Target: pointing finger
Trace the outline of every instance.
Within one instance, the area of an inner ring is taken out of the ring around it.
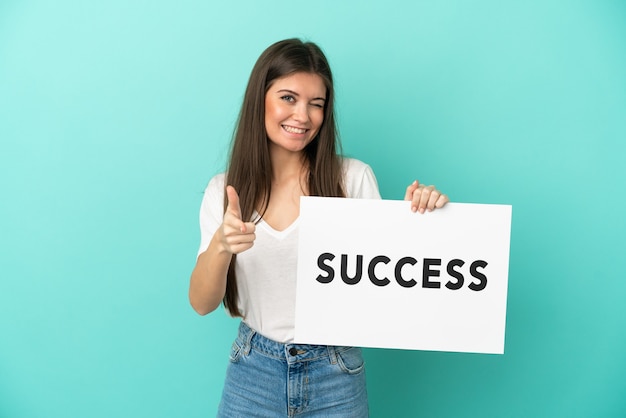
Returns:
[[[242,215],[239,201],[239,197],[234,187],[229,185],[226,189],[228,204],[226,211],[228,213],[235,217],[238,222],[236,226],[242,233],[246,233],[246,224],[242,220]]]
[[[226,189],[226,191],[228,202],[227,211],[231,212],[235,216],[240,220],[242,219],[241,210],[239,202],[239,197],[234,187],[229,185]]]

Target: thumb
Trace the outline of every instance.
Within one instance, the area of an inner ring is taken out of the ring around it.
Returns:
[[[234,215],[240,220],[242,219],[241,209],[239,202],[239,197],[234,187],[229,185],[226,189],[226,191],[228,202],[227,211],[230,211]]]

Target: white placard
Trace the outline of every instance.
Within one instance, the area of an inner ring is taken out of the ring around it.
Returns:
[[[512,206],[502,205],[448,203],[444,208],[422,214],[410,212],[410,202],[403,201],[302,197],[300,207],[298,273],[296,309],[295,342],[299,343],[500,354],[504,352],[507,287]]]

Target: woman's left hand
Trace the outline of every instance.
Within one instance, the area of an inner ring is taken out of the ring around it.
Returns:
[[[416,180],[407,187],[404,200],[408,200],[412,202],[411,209],[414,213],[419,211],[422,215],[425,211],[431,211],[437,208],[442,208],[445,204],[449,202],[449,198],[444,194],[439,191],[433,186],[425,186],[421,184]]]

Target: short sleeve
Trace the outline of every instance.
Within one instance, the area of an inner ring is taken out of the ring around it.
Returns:
[[[377,199],[381,199],[376,178],[370,166],[358,160],[347,158],[343,162],[343,166],[345,179],[346,193],[348,198]]]
[[[200,209],[199,219],[201,236],[198,256],[207,249],[213,236],[222,223],[224,210],[223,206],[224,192],[224,174],[219,174],[211,179],[205,190]]]

